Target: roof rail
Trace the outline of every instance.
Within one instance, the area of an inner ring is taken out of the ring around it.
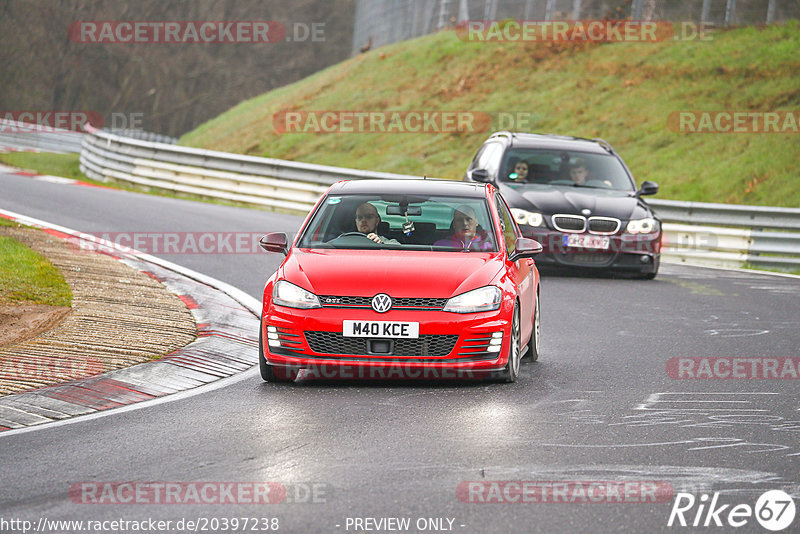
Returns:
[[[502,137],[507,137],[511,138],[514,134],[512,132],[506,131],[499,131],[492,134],[491,133],[490,140],[491,138]]]
[[[608,142],[601,138],[593,138],[591,140],[599,144],[610,153],[614,153],[614,150],[612,146]]]

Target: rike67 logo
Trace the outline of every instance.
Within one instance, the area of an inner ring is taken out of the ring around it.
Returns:
[[[776,532],[787,529],[794,521],[796,510],[793,498],[782,490],[772,490],[764,493],[757,500],[754,507],[748,504],[722,505],[718,504],[719,493],[714,493],[710,499],[708,494],[702,494],[699,499],[689,493],[677,493],[669,518],[668,526],[697,527],[730,527],[737,528],[750,524],[753,518],[765,529]]]

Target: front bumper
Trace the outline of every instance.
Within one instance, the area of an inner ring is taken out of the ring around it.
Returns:
[[[507,363],[513,306],[505,303],[497,311],[468,314],[458,314],[440,311],[422,311],[392,310],[381,315],[370,309],[322,308],[307,310],[296,310],[270,304],[264,310],[262,326],[264,356],[270,365],[300,368],[361,368],[370,367],[396,369],[401,376],[415,377],[414,372],[430,370],[449,370],[489,372],[503,369]],[[361,338],[343,337],[343,320],[419,322],[419,338]],[[502,332],[502,343],[499,350],[490,350],[492,333]],[[267,327],[273,327],[279,339],[269,339]],[[422,372],[419,376],[429,376]]]
[[[542,244],[543,252],[534,259],[538,267],[554,266],[645,273],[656,272],[659,261],[662,233],[644,234],[635,235],[624,233],[598,237],[609,237],[610,245],[607,250],[569,247],[565,244],[565,240],[570,234],[544,228],[521,226],[524,236],[536,240]]]

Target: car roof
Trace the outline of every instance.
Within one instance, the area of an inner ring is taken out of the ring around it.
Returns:
[[[361,180],[342,181],[335,184],[329,190],[329,194],[354,194],[394,195],[401,194],[438,195],[465,197],[485,198],[487,184],[435,179],[365,179]]]
[[[541,134],[510,132],[497,132],[491,135],[490,140],[502,140],[513,147],[532,148],[537,148],[555,150],[566,150],[587,152],[603,154],[613,153],[613,148],[605,141],[601,139],[589,139],[576,137],[547,134]]]

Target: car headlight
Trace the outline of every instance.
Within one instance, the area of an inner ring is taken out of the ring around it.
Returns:
[[[543,217],[541,213],[528,211],[516,208],[512,208],[511,211],[516,222],[520,225],[526,225],[534,227],[542,226],[543,222]]]
[[[631,220],[628,224],[626,230],[628,233],[635,234],[644,234],[658,232],[658,222],[652,218],[644,218],[646,219]]]
[[[442,311],[458,313],[472,313],[496,310],[500,307],[502,296],[501,290],[497,287],[493,286],[488,286],[473,290],[451,298],[450,297]]]
[[[316,295],[304,289],[285,280],[280,280],[273,286],[272,299],[273,303],[279,305],[287,307],[305,309],[317,308],[321,307],[320,303]]]

